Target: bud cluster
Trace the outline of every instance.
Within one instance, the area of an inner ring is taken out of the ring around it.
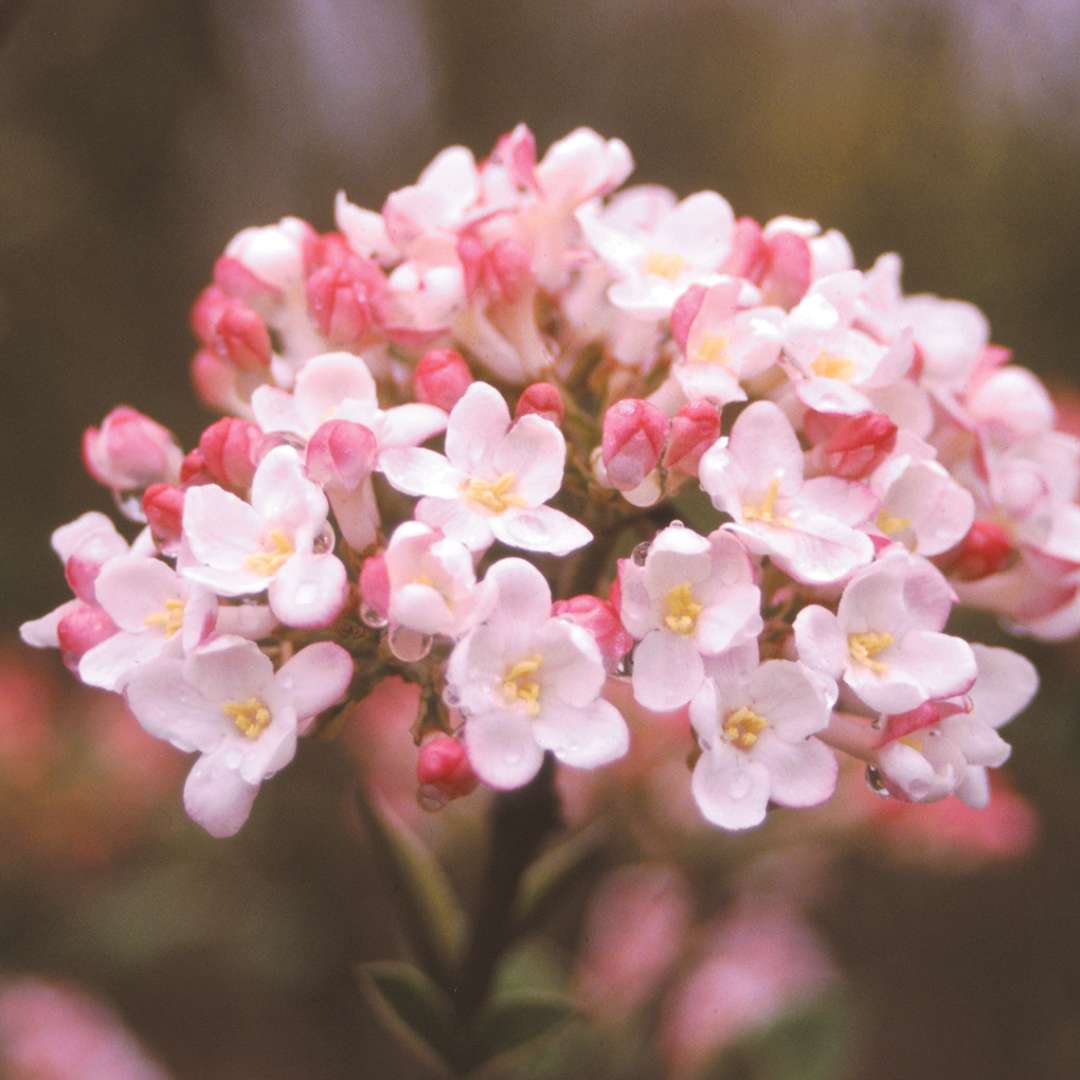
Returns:
[[[1028,705],[1038,685],[1033,665],[1012,650],[971,644],[946,628],[957,602],[993,612],[1031,636],[1058,641],[1080,632],[1080,441],[1055,429],[1055,409],[1042,383],[991,341],[986,317],[970,303],[902,292],[897,255],[858,270],[845,237],[808,219],[740,217],[712,190],[681,199],[657,185],[622,188],[633,162],[624,143],[579,128],[538,156],[532,132],[520,124],[484,160],[451,146],[376,212],[337,194],[332,232],[294,218],[243,230],[228,243],[192,310],[194,388],[219,413],[187,453],[161,424],[124,405],[83,436],[84,463],[135,526],[129,539],[102,513],[88,512],[52,535],[73,599],[21,629],[28,644],[57,647],[83,682],[122,694],[146,731],[198,756],[184,788],[187,811],[214,835],[231,835],[246,821],[260,784],[292,760],[300,736],[339,729],[332,717],[393,676],[421,686],[414,752],[421,804],[433,808],[483,785],[506,790],[530,782],[548,753],[569,769],[593,770],[620,759],[659,713],[684,717],[692,794],[705,820],[733,830],[760,824],[769,805],[812,807],[834,794],[838,753],[862,759],[877,790],[911,803],[956,795],[976,807],[988,801],[987,772],[1010,754],[997,729]]]

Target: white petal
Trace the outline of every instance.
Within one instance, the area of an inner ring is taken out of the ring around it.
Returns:
[[[103,567],[95,583],[95,597],[115,624],[123,630],[140,633],[147,629],[146,618],[164,609],[167,600],[181,598],[183,587],[176,573],[161,560],[132,556],[124,556],[112,560]]]
[[[566,555],[592,541],[592,533],[578,521],[561,511],[545,505],[527,509],[512,509],[491,518],[488,524],[495,537],[509,546],[561,556]]]
[[[311,555],[303,553],[291,557],[274,579],[269,588],[269,600],[271,608],[279,620],[289,626],[308,629],[325,627],[334,621],[344,608],[349,594],[347,572],[343,563],[333,554]]]
[[[442,455],[423,448],[398,448],[385,451],[380,455],[379,466],[392,486],[409,495],[421,495],[449,500],[458,500],[462,486],[466,481],[466,476]]]
[[[219,745],[224,737],[226,720],[217,705],[209,701],[185,678],[183,662],[175,659],[161,659],[139,668],[127,685],[126,696],[128,704],[141,726],[153,736],[166,740],[184,751],[200,750],[206,752]]]
[[[345,400],[374,401],[376,397],[375,383],[365,362],[358,356],[344,351],[317,356],[308,361],[297,376],[294,392],[296,406],[305,434],[310,434]]]
[[[543,759],[543,752],[533,736],[532,723],[529,719],[508,710],[471,717],[465,724],[464,739],[470,763],[479,778],[492,787],[505,790],[519,787],[529,782],[539,770]]]
[[[168,644],[163,635],[145,631],[137,633],[121,631],[88,650],[79,661],[79,677],[85,684],[111,691],[120,691],[140,665],[156,659],[162,654]]]
[[[248,819],[259,785],[245,782],[237,771],[225,765],[218,755],[208,754],[200,757],[191,770],[185,783],[183,795],[185,809],[190,817],[216,839],[234,836]]]
[[[629,734],[627,725],[620,712],[610,703],[601,698],[586,707],[577,708],[559,703],[543,706],[541,713],[533,722],[533,732],[538,744],[545,749],[551,750],[562,763],[575,767],[589,769],[604,765],[623,757],[629,748]]]
[[[382,415],[380,448],[414,447],[443,432],[447,425],[447,414],[436,406],[420,403],[409,403],[386,410]]]
[[[807,807],[817,805],[829,798],[835,791],[838,769],[837,759],[832,751],[815,737],[790,743],[769,731],[764,731],[753,749],[754,760],[765,765],[769,772],[770,796],[777,803],[791,807]]]
[[[470,476],[486,476],[493,465],[495,454],[510,425],[509,409],[503,396],[493,387],[485,383],[473,382],[451,411],[447,427],[445,444],[447,457],[455,467]]]
[[[635,699],[643,706],[654,711],[669,711],[687,704],[699,689],[704,678],[704,665],[700,655],[690,639],[664,630],[653,630],[641,641],[634,651],[632,683]]]
[[[275,681],[292,702],[298,718],[302,720],[315,716],[343,700],[353,676],[354,665],[351,657],[342,647],[332,642],[318,642],[303,648],[286,662],[276,674]]]
[[[499,476],[509,473],[516,477],[512,492],[524,498],[529,506],[538,506],[553,497],[561,487],[565,468],[566,448],[562,434],[552,422],[536,415],[526,415],[516,422],[498,445],[493,460],[495,474]]]
[[[729,829],[741,829],[756,826],[764,820],[769,794],[769,773],[765,766],[750,760],[743,754],[727,746],[719,746],[714,749],[703,753],[694,768],[692,779],[692,793],[704,817],[713,824]]]

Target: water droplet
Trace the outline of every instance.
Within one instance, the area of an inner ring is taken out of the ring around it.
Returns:
[[[303,451],[306,446],[306,441],[301,437],[291,432],[278,431],[265,434],[258,447],[257,456],[260,461],[272,450],[281,446],[289,446],[299,451]]]
[[[442,700],[449,708],[457,708],[460,704],[461,699],[457,688],[452,684],[448,682],[445,686],[442,693]]]
[[[678,519],[670,521],[669,527],[676,528],[684,528],[685,526],[683,521]]]
[[[420,808],[426,812],[433,813],[440,811],[448,804],[449,798],[435,786],[430,784],[423,784],[418,787],[417,794],[417,802]]]
[[[616,663],[613,669],[612,674],[617,677],[628,678],[632,676],[633,670],[633,650],[630,650]]]
[[[360,607],[360,616],[361,620],[365,625],[374,629],[381,629],[387,626],[388,619],[374,608],[369,605],[365,604]]]
[[[650,548],[650,543],[644,540],[634,548],[631,555],[631,559],[634,565],[641,567],[645,565]]]
[[[868,786],[873,793],[879,797],[884,798],[889,798],[890,794],[889,790],[883,779],[881,772],[875,766],[867,765],[865,773],[865,779]]]
[[[312,547],[314,554],[325,554],[333,551],[335,544],[335,532],[329,524],[324,523],[321,529],[314,538]]]
[[[140,523],[145,523],[147,519],[142,509],[142,498],[143,492],[140,490],[122,491],[113,488],[111,495],[115,506],[122,515],[129,520]]]
[[[876,731],[880,731],[884,729],[888,720],[884,714],[880,714],[872,720],[871,727]]]
[[[427,656],[431,651],[433,640],[432,635],[422,634],[402,626],[396,626],[389,632],[388,641],[390,649],[397,658],[405,662],[417,662]]]
[[[941,735],[941,731],[935,727],[930,729],[927,733],[928,737],[933,738],[939,738]]]

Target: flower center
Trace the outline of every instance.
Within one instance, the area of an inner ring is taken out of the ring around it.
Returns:
[[[728,715],[724,722],[722,729],[724,737],[733,745],[740,749],[747,750],[756,744],[760,735],[768,726],[767,720],[746,706],[742,706]]]
[[[526,506],[526,501],[521,495],[511,492],[516,479],[515,473],[503,473],[497,480],[491,482],[472,477],[465,482],[462,488],[465,498],[499,515],[508,508]]]
[[[258,575],[268,577],[276,574],[296,551],[286,533],[279,529],[270,530],[265,549],[245,557],[244,566]]]
[[[178,598],[169,598],[165,600],[163,609],[146,616],[144,622],[146,626],[160,628],[166,639],[170,639],[180,630],[182,626],[185,601]]]
[[[911,524],[911,519],[904,517],[891,515],[886,508],[882,508],[878,514],[876,519],[876,523],[879,529],[884,533],[891,536],[901,532],[908,528]]]
[[[848,635],[848,649],[852,660],[877,674],[884,675],[889,671],[887,663],[873,659],[893,643],[893,636],[887,632],[875,632],[871,631],[862,633]]]
[[[851,380],[855,373],[855,367],[852,361],[846,357],[822,351],[811,364],[811,370],[816,374],[823,377],[847,382]]]
[[[676,280],[682,272],[686,265],[685,259],[680,255],[676,253],[652,252],[645,258],[645,269],[647,273],[661,277],[671,281]]]
[[[779,526],[791,526],[791,521],[787,517],[775,514],[775,507],[779,493],[780,479],[775,477],[770,483],[766,492],[761,502],[757,504],[749,503],[742,505],[742,515],[745,521],[759,521],[767,524]]]
[[[540,683],[533,677],[542,665],[542,655],[536,654],[523,659],[508,667],[503,677],[502,686],[503,695],[510,704],[523,703],[527,716],[536,717],[540,711]]]
[[[271,712],[261,700],[254,696],[242,701],[228,701],[222,707],[223,714],[230,719],[238,731],[248,739],[255,740],[269,725],[272,718]]]
[[[724,335],[711,334],[705,336],[694,353],[694,360],[699,363],[726,365],[731,361],[728,353],[729,341]]]
[[[673,632],[680,635],[689,635],[694,631],[698,617],[704,608],[694,599],[690,583],[686,581],[672,588],[667,594],[665,599],[666,615],[664,620],[667,627]]]

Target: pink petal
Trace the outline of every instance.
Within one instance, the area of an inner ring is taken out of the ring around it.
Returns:
[[[451,634],[454,626],[454,616],[443,595],[431,586],[413,583],[408,583],[394,590],[391,597],[389,615],[391,623],[425,634]]]
[[[543,752],[533,736],[532,721],[507,710],[471,717],[465,725],[464,739],[470,763],[480,779],[490,786],[502,790],[517,788],[529,782],[539,770],[543,759]]]
[[[273,666],[265,654],[251,641],[236,637],[218,637],[187,658],[183,666],[184,675],[206,700],[216,706],[227,701],[243,701],[252,696],[261,697],[273,681]]]
[[[385,451],[380,455],[380,467],[390,484],[398,490],[411,495],[420,495],[456,501],[466,480],[466,475],[450,463],[446,457],[433,451],[421,448],[399,448]]]
[[[751,678],[749,687],[751,708],[765,719],[778,737],[793,742],[825,729],[828,725],[831,713],[831,702],[803,664],[785,660],[770,660],[761,665]]]
[[[467,504],[457,499],[423,498],[416,504],[415,513],[416,519],[434,528],[440,529],[447,537],[461,542],[472,552],[481,553],[491,546],[494,540],[488,519],[472,511]]]
[[[228,767],[220,754],[207,754],[200,757],[191,770],[185,783],[183,795],[185,809],[189,816],[215,838],[225,838],[235,835],[248,819],[260,785],[246,783],[235,769]]]
[[[120,631],[88,650],[79,661],[79,677],[85,684],[112,691],[120,691],[133,676],[138,667],[160,657],[168,644],[163,635],[144,631],[135,633]]]
[[[688,638],[662,630],[653,630],[639,643],[634,652],[632,682],[635,700],[646,708],[661,712],[673,710],[687,704],[700,688],[704,678],[704,667],[702,659],[695,646]]]
[[[384,448],[409,447],[417,446],[445,430],[447,425],[447,414],[436,406],[420,403],[409,403],[387,409],[382,415],[380,438],[380,446]]]
[[[529,506],[538,506],[554,496],[562,485],[566,454],[565,442],[561,433],[553,423],[535,414],[528,414],[517,421],[498,445],[492,463],[495,475],[514,474],[515,480],[512,491],[525,499]]]
[[[534,640],[537,653],[543,657],[542,666],[537,674],[541,687],[541,703],[546,710],[551,694],[570,707],[585,708],[598,698],[607,677],[595,638],[583,628],[566,620],[551,618],[543,625]]]
[[[753,749],[754,760],[764,765],[769,771],[770,797],[779,804],[791,807],[807,807],[817,805],[828,799],[835,791],[838,769],[837,759],[831,750],[816,738],[790,742],[770,731],[764,731]]]
[[[328,515],[328,506],[325,495],[318,486],[306,478],[300,456],[291,446],[279,446],[270,451],[260,462],[252,482],[251,505],[266,525],[312,536]]]
[[[1027,658],[1007,648],[995,648],[975,643],[972,647],[976,660],[978,674],[974,685],[969,692],[974,714],[980,720],[994,728],[998,728],[1013,718],[1030,704],[1039,687],[1039,676],[1036,668]]]
[[[768,401],[753,402],[742,412],[733,426],[729,441],[729,451],[745,477],[745,493],[751,497],[749,501],[758,501],[766,494],[773,480],[779,480],[779,495],[791,495],[800,488],[803,477],[803,453],[791,424],[778,406]]]
[[[161,560],[132,556],[125,556],[112,560],[103,568],[96,581],[95,590],[98,602],[120,629],[140,634],[147,630],[147,617],[164,610],[166,600],[180,598],[183,588],[180,580],[174,571]]]
[[[672,526],[661,531],[650,544],[644,570],[645,585],[650,597],[661,600],[674,588],[685,583],[693,585],[707,581],[713,569],[713,552],[710,541],[693,530],[685,527]]]
[[[704,817],[713,824],[729,829],[741,829],[756,826],[764,820],[769,796],[769,772],[765,766],[748,759],[742,754],[724,744],[702,754],[694,768],[692,779],[692,793]]]
[[[306,437],[314,431],[305,430],[292,395],[278,388],[269,386],[259,386],[253,392],[251,398],[252,412],[259,427],[266,433],[277,432],[288,432]]]
[[[467,390],[451,411],[447,427],[445,445],[447,458],[458,469],[470,476],[487,475],[499,446],[510,425],[509,407],[502,395],[493,387],[486,383],[474,382]]]
[[[540,714],[533,722],[533,734],[538,744],[544,749],[551,750],[561,763],[579,768],[590,769],[607,764],[624,756],[629,748],[629,734],[627,725],[620,712],[611,703],[599,698],[586,707],[577,708],[560,703],[545,704]]]
[[[183,532],[194,556],[199,562],[217,569],[241,571],[247,557],[261,548],[262,525],[255,510],[247,503],[216,485],[193,486],[185,495],[183,518]]]
[[[151,735],[168,741],[181,750],[208,752],[218,746],[226,736],[225,721],[218,705],[209,701],[185,678],[183,661],[164,658],[140,667],[126,686],[127,703],[142,727]]]
[[[347,572],[342,561],[332,554],[312,555],[300,553],[289,559],[270,585],[268,597],[273,613],[286,625],[306,629],[326,627],[334,621],[344,608],[349,594]]]
[[[353,660],[344,648],[332,642],[318,642],[302,649],[287,661],[276,674],[275,681],[292,702],[298,718],[302,721],[315,716],[344,700],[354,673]]]
[[[509,546],[561,556],[566,555],[590,542],[593,538],[591,532],[577,520],[560,511],[546,505],[525,509],[512,509],[490,519],[488,525],[495,537]]]
[[[694,637],[697,648],[705,655],[715,655],[760,633],[763,627],[760,611],[761,598],[760,591],[754,584],[733,585],[723,591],[721,601],[705,608],[698,617]]]
[[[834,678],[839,678],[848,662],[847,642],[839,620],[832,612],[818,605],[811,605],[802,609],[797,616],[793,625],[798,656],[801,661],[813,668],[827,673]]]
[[[304,434],[312,433],[344,400],[376,401],[375,383],[363,359],[346,351],[317,356],[308,361],[297,376],[293,395]]]

